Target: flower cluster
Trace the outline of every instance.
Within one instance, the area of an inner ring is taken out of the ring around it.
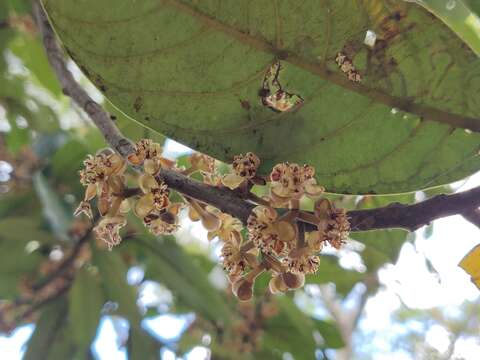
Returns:
[[[98,211],[102,219],[95,228],[94,230],[98,238],[103,240],[110,248],[120,242],[119,230],[127,223],[122,213],[125,207],[123,193],[125,186],[125,172],[127,165],[123,158],[110,149],[100,150],[95,156],[89,155],[84,162],[84,169],[80,171],[80,181],[86,188],[84,199],[75,211],[75,215],[86,214],[89,218],[93,218],[90,202],[97,196],[97,205]]]
[[[222,183],[231,189],[248,187],[249,184],[264,184],[264,180],[256,176],[257,170],[260,164],[260,160],[254,153],[249,152],[244,155],[243,154],[235,156],[232,163],[233,173],[228,174],[222,177]]]
[[[172,234],[178,227],[178,213],[182,206],[182,203],[171,203],[169,198],[170,192],[167,186],[158,175],[162,168],[174,168],[174,162],[161,156],[162,148],[159,144],[147,139],[143,139],[135,144],[135,151],[125,160],[111,149],[102,150],[94,156],[89,156],[84,162],[84,168],[80,172],[80,180],[82,185],[86,186],[85,197],[75,212],[75,216],[84,212],[88,217],[93,218],[90,202],[98,196],[97,205],[99,214],[101,218],[94,229],[97,238],[105,243],[110,250],[121,242],[120,229],[128,225],[126,216],[132,208],[134,214],[141,219],[146,228],[155,235]],[[144,170],[136,179],[138,188],[128,188],[126,184],[126,171],[128,163]]]
[[[272,293],[283,292],[303,286],[306,274],[316,274],[320,264],[319,253],[326,244],[338,249],[346,240],[351,229],[344,209],[336,209],[330,201],[320,197],[325,189],[316,183],[315,170],[312,166],[292,163],[281,163],[274,166],[269,176],[264,179],[269,186],[269,196],[262,198],[251,197],[260,204],[253,209],[247,221],[247,238],[236,243],[225,242],[222,253],[225,270],[229,273],[233,291],[240,300],[248,300],[252,295],[255,278],[264,271],[270,271],[272,275],[269,286]],[[231,188],[242,187],[255,176],[260,164],[258,161],[248,163],[255,172],[239,174],[237,163],[254,157],[248,155],[236,157],[232,166],[234,174],[224,176],[223,183]],[[308,212],[300,209],[300,200],[304,197],[311,198],[314,202],[314,212]],[[242,177],[242,181],[225,183],[225,179],[234,177]],[[305,232],[305,223],[310,224],[310,231]],[[259,256],[254,260],[255,251]]]
[[[104,150],[86,159],[80,175],[81,182],[86,188],[85,197],[76,212],[93,217],[90,203],[96,196],[98,211],[101,217],[94,230],[98,238],[106,243],[109,249],[121,242],[119,230],[127,224],[126,214],[132,209],[134,214],[141,219],[145,227],[154,235],[172,234],[179,228],[179,214],[182,208],[187,208],[189,220],[200,221],[208,233],[208,240],[218,238],[221,242],[221,261],[232,285],[232,292],[241,300],[249,300],[253,295],[253,285],[257,277],[268,270],[272,275],[269,286],[272,293],[283,292],[303,286],[306,274],[314,274],[318,270],[320,262],[319,254],[325,245],[339,249],[348,237],[350,227],[345,209],[337,209],[327,198],[320,198],[325,189],[316,183],[315,170],[312,166],[286,162],[275,165],[268,176],[260,176],[259,171],[261,163],[259,158],[251,152],[233,157],[230,173],[220,172],[214,159],[204,154],[194,154],[189,157],[190,167],[177,167],[176,163],[163,157],[161,145],[144,138],[135,144],[135,150],[125,161],[111,150]],[[176,194],[164,183],[162,173],[165,169],[171,169],[217,188],[228,188],[256,204],[244,225],[240,220],[214,207],[183,194]],[[127,163],[142,171],[134,177],[137,187],[127,187]],[[300,208],[303,197],[311,198],[314,211],[306,211]],[[260,197],[254,194],[255,186],[268,186],[268,196]]]

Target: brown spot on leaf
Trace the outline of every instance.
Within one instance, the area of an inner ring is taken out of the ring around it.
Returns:
[[[251,109],[251,106],[249,101],[245,100],[240,100],[241,107],[246,110],[247,110],[247,111]]]
[[[134,110],[137,112],[139,112],[143,105],[143,101],[142,97],[138,96],[135,100],[134,104],[133,105]]]

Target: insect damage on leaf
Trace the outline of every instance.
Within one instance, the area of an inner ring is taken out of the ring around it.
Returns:
[[[265,75],[259,94],[262,100],[262,104],[276,112],[287,112],[299,107],[303,104],[304,100],[300,95],[290,93],[283,90],[279,80],[279,75],[282,68],[280,62],[276,61],[270,66]]]
[[[480,290],[480,245],[477,245],[460,261],[459,266],[466,272],[471,276],[471,280]]]
[[[335,60],[337,64],[340,68],[342,72],[346,74],[349,80],[353,82],[359,82],[363,79],[362,78],[360,74],[356,69],[352,61],[348,58],[346,54],[339,52],[336,57]]]

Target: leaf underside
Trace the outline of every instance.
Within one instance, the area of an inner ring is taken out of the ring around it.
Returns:
[[[480,141],[480,61],[465,44],[439,20],[415,4],[395,0],[291,1],[234,1],[84,0],[44,0],[44,5],[56,30],[69,54],[85,73],[113,104],[134,120],[169,137],[222,160],[230,161],[235,154],[254,151],[263,161],[261,170],[265,173],[276,163],[286,161],[311,164],[316,167],[318,180],[331,192],[348,193],[398,193],[439,185],[460,179],[480,169],[480,159],[477,155]],[[282,64],[278,79],[284,91],[301,96],[304,105],[287,112],[275,112],[263,104],[259,93],[267,70],[277,59]],[[340,51],[350,59],[362,78],[360,83],[350,82],[334,60]],[[366,30],[373,30],[377,37],[373,50],[364,44]]]

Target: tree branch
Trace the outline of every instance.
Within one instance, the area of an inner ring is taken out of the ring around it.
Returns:
[[[475,225],[480,228],[480,209],[478,208],[474,208],[469,211],[464,212],[462,215],[465,219]]]
[[[75,80],[72,74],[67,68],[63,53],[57,42],[56,37],[50,25],[46,15],[41,5],[38,1],[34,1],[33,6],[33,10],[36,22],[39,29],[49,62],[55,72],[65,94],[71,97],[77,105],[85,111],[99,129],[109,144],[119,153],[124,157],[133,151],[133,144],[125,137],[121,133],[111,119],[108,113],[96,102],[87,93]]]
[[[472,209],[480,207],[480,187],[465,192],[449,195],[440,195],[419,203],[411,205],[395,203],[380,208],[364,210],[354,210],[348,212],[352,231],[362,231],[395,228],[414,231],[436,219],[457,214],[467,214]],[[34,2],[34,11],[36,19],[49,60],[62,86],[64,93],[72,98],[75,103],[87,113],[104,136],[107,143],[121,155],[126,156],[132,152],[134,148],[131,141],[122,134],[111,119],[109,114],[97,103],[93,101],[83,88],[77,83],[67,68],[63,53],[56,40],[55,35],[40,4]],[[172,170],[162,169],[159,178],[165,182],[170,188],[195,199],[213,206],[237,218],[245,224],[253,208],[257,206],[237,192],[226,188],[218,188],[200,182]],[[306,224],[306,230],[310,231],[315,229],[313,225]]]
[[[87,243],[92,231],[91,227],[81,238],[77,240],[69,256],[65,258],[61,264],[53,271],[44,278],[40,280],[32,285],[32,291],[38,291],[40,290],[57,278],[66,274],[71,267],[74,263],[81,251],[83,245]]]

